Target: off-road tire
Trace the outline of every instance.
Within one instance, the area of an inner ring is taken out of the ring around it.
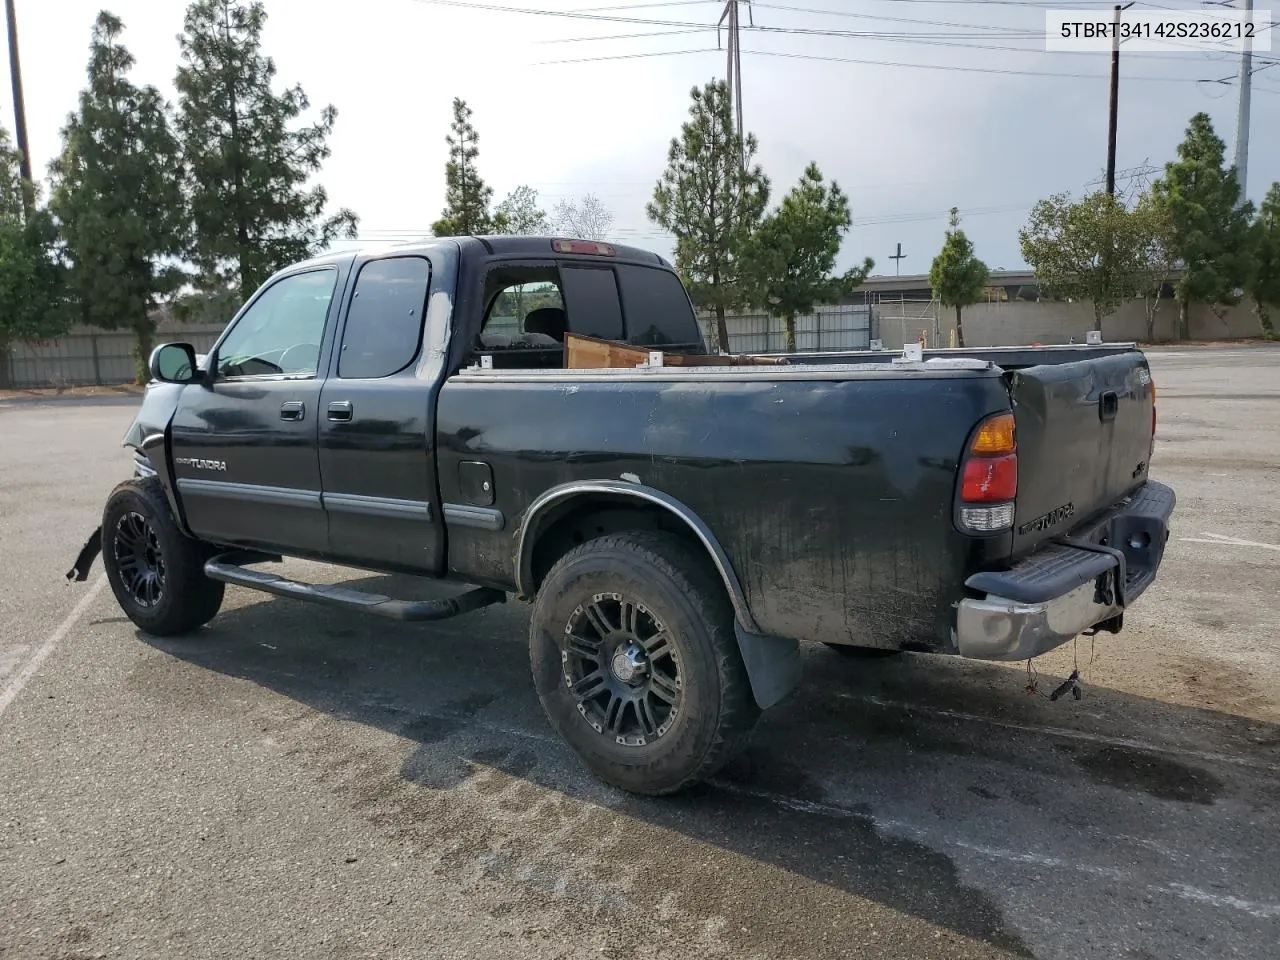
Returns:
[[[760,716],[735,637],[733,612],[725,589],[706,558],[675,536],[660,532],[638,531],[597,538],[573,548],[555,564],[540,587],[533,608],[530,632],[530,657],[537,693],[551,725],[596,777],[627,792],[648,795],[667,795],[710,777],[745,745]],[[617,743],[610,735],[593,727],[569,687],[563,667],[568,625],[596,596],[622,594],[642,606],[662,625],[679,659],[679,706],[665,733],[642,745]]]
[[[101,536],[103,564],[112,590],[120,607],[134,624],[146,633],[158,636],[173,636],[192,632],[213,619],[219,610],[224,596],[225,585],[206,576],[202,567],[213,551],[209,546],[186,535],[175,522],[159,480],[152,477],[132,479],[118,484],[108,498],[104,510]],[[122,568],[120,553],[125,550],[126,538],[120,527],[123,520],[136,531],[139,525],[134,517],[140,517],[154,534],[155,552],[162,564],[163,580],[154,603],[143,603],[128,586],[129,571]]]

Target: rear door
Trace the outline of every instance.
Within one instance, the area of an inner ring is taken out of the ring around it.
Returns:
[[[433,264],[425,255],[374,258],[357,266],[333,364],[319,401],[319,465],[331,550],[337,558],[377,568],[433,573],[443,569],[444,533],[437,485],[434,415],[439,363],[422,350]]]
[[[213,382],[184,387],[170,429],[175,480],[187,523],[195,534],[211,541],[305,553],[322,553],[327,545],[327,525],[322,506],[316,443],[320,378],[331,340],[336,295],[345,271],[330,265],[284,275],[259,292],[217,345]]]
[[[1024,554],[1041,541],[1062,534],[1146,482],[1152,439],[1154,397],[1148,363],[1140,352],[1132,352],[1061,364],[1036,366],[1009,374],[1017,434],[1018,479],[1013,553]]]

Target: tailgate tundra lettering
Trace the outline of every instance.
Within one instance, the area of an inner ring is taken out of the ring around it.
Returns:
[[[1041,531],[1056,525],[1072,517],[1076,511],[1073,503],[1067,503],[1056,508],[1044,515],[1022,525],[1018,529],[1019,535],[1024,535],[1030,532]]]

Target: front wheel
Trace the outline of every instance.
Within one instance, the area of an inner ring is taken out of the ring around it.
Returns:
[[[226,586],[205,576],[202,566],[210,553],[206,545],[187,536],[175,523],[158,480],[153,477],[122,482],[113,490],[104,509],[101,534],[103,561],[109,583],[119,605],[134,624],[151,635],[168,636],[191,632],[214,618],[220,607]]]
[[[591,772],[609,784],[636,794],[667,795],[711,776],[745,744],[759,716],[733,631],[733,613],[722,585],[701,556],[676,537],[657,532],[633,532],[591,540],[570,551],[550,570],[535,599],[530,632],[531,663],[539,698],[551,724]]]

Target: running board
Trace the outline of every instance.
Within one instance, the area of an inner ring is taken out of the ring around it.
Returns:
[[[290,580],[272,573],[247,569],[227,559],[227,554],[206,561],[203,572],[211,579],[264,592],[278,596],[345,608],[404,622],[417,622],[443,620],[506,600],[506,592],[487,588],[474,588],[454,597],[425,601],[406,601],[336,586],[311,584]]]

